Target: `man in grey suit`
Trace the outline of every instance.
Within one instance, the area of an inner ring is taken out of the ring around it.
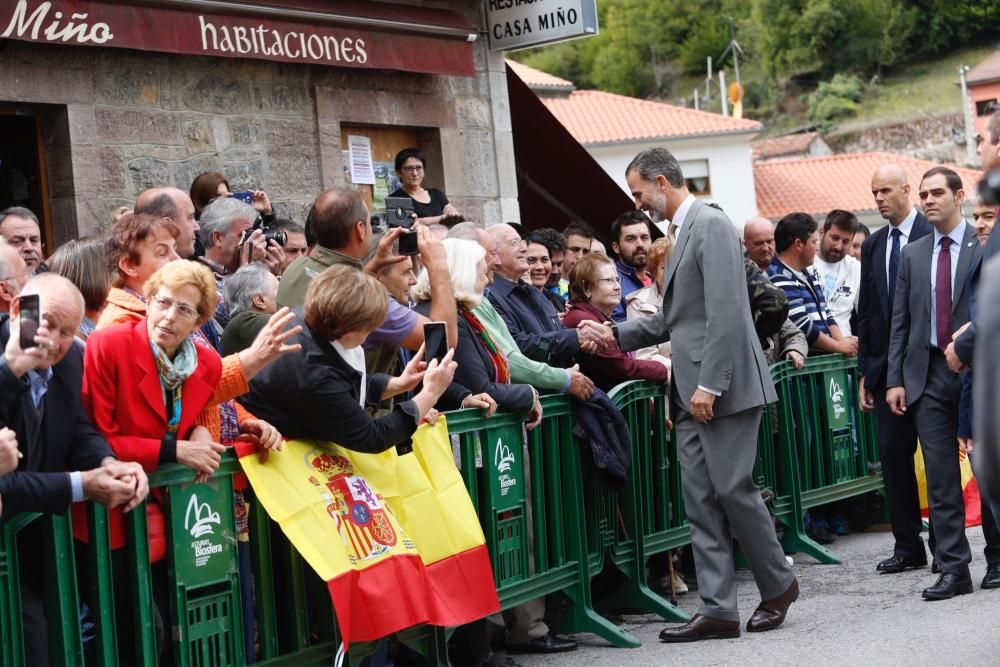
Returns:
[[[961,210],[964,193],[960,176],[949,168],[935,167],[924,174],[919,187],[919,201],[934,232],[904,246],[902,251],[893,304],[893,314],[889,345],[886,401],[895,415],[912,412],[926,467],[931,521],[934,527],[936,542],[934,555],[941,569],[941,575],[935,584],[923,591],[924,600],[939,600],[973,592],[969,569],[972,554],[965,533],[965,511],[957,448],[958,406],[961,389],[960,378],[949,370],[944,352],[954,334],[968,319],[967,274],[982,253],[974,229],[963,221]]]
[[[745,627],[751,632],[778,628],[800,589],[775,534],[770,516],[751,478],[762,406],[777,399],[750,314],[741,249],[736,229],[722,211],[695,199],[688,191],[678,162],[666,149],[656,148],[639,153],[625,172],[637,208],[646,211],[655,222],[669,220],[668,234],[676,240],[673,255],[665,267],[661,317],[641,318],[609,327],[586,322],[618,340],[622,350],[633,350],[670,340],[672,345],[671,407],[681,463],[685,506],[690,524],[701,606],[688,624],[661,631],[660,640],[667,642],[738,637],[740,629],[733,550],[734,534],[748,560],[763,600]]]

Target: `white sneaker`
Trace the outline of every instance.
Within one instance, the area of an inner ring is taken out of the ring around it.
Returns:
[[[680,573],[675,571],[673,575],[674,590],[676,594],[684,594],[689,592],[689,588]]]
[[[785,555],[785,559],[789,566],[794,566],[794,561],[791,555]]]

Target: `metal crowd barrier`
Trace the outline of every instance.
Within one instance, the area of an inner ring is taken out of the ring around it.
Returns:
[[[613,489],[593,470],[587,445],[574,435],[574,402],[566,395],[543,396],[544,420],[526,436],[521,415],[501,413],[487,419],[476,409],[446,414],[462,475],[483,526],[503,610],[540,597],[559,593],[565,607],[558,629],[564,632],[590,632],[621,648],[639,646],[639,641],[600,613],[625,609],[654,612],[668,620],[686,620],[686,614],[650,590],[645,583],[646,560],[690,542],[681,489],[681,472],[675,444],[665,426],[668,399],[663,385],[638,381],[621,384],[608,395],[625,416],[633,441],[629,479],[622,489]],[[157,664],[152,600],[154,571],[149,562],[147,515],[142,505],[125,517],[128,544],[123,555],[112,559],[106,511],[91,502],[87,507],[90,543],[74,547],[70,517],[21,514],[3,520],[0,532],[0,667],[24,665],[19,584],[18,536],[30,527],[41,539],[51,656],[56,665],[85,665],[80,598],[91,608],[88,646],[97,665],[119,664],[113,581],[128,579],[137,665]],[[801,517],[808,508],[882,489],[882,477],[869,466],[879,460],[873,419],[858,409],[858,376],[854,360],[832,355],[811,359],[798,371],[785,361],[770,368],[780,401],[763,415],[754,480],[773,492],[768,507],[784,527],[785,550],[805,552],[823,562],[840,562],[836,555],[806,537]],[[171,660],[176,666],[223,667],[245,664],[237,546],[231,479],[240,466],[229,452],[216,475],[207,484],[192,484],[193,472],[183,466],[166,466],[149,477],[162,502],[167,532],[166,581],[170,608],[163,609]],[[326,588],[255,502],[248,489],[258,664],[265,665],[331,664],[340,640]],[[417,626],[396,637],[426,657],[430,665],[447,665],[446,629]],[[592,579],[610,567],[621,576],[614,592],[595,600]],[[75,550],[85,549],[87,590],[79,590]],[[357,665],[374,650],[374,643],[351,647],[348,664]]]

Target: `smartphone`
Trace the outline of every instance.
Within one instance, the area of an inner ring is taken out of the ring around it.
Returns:
[[[387,224],[390,228],[395,227],[401,227],[408,228],[412,227],[413,221],[413,200],[409,197],[387,197],[385,200]]]
[[[407,256],[417,255],[419,253],[418,242],[418,234],[416,231],[408,230],[402,233],[397,240],[398,244],[398,251],[400,255]]]
[[[424,361],[429,364],[433,359],[442,360],[448,351],[447,332],[445,322],[429,322],[424,325]]]
[[[230,197],[240,200],[249,205],[253,205],[253,191],[241,191],[239,192],[231,193]]]
[[[19,316],[20,346],[23,351],[37,346],[34,338],[38,331],[40,320],[40,305],[39,294],[21,296],[19,300],[20,312]]]

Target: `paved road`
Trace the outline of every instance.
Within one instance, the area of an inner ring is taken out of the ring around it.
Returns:
[[[840,537],[831,548],[844,560],[842,565],[823,565],[801,555],[795,565],[802,591],[798,602],[793,604],[783,628],[768,633],[743,635],[738,639],[667,645],[656,640],[665,623],[654,616],[628,616],[619,621],[644,643],[638,649],[614,649],[592,635],[575,635],[582,647],[576,652],[555,656],[517,656],[523,667],[609,665],[614,667],[680,665],[880,665],[1000,665],[1000,590],[984,591],[978,587],[985,570],[982,532],[977,528],[967,531],[973,550],[972,574],[975,586],[974,594],[934,603],[922,601],[919,593],[936,579],[928,569],[893,575],[876,575],[874,564],[889,554],[891,535],[879,531]],[[749,572],[740,572],[739,602],[744,623],[760,599]],[[692,613],[698,604],[696,591],[680,597],[681,607]]]

